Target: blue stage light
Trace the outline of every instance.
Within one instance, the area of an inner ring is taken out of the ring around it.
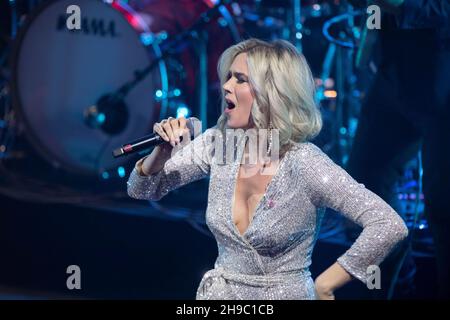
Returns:
[[[183,105],[178,107],[176,113],[177,115],[177,119],[178,118],[182,116],[186,118],[189,116],[190,112],[189,108]]]
[[[106,117],[104,113],[99,113],[96,118],[96,119],[99,124],[103,124],[105,121]]]
[[[125,169],[122,167],[118,167],[118,169],[117,169],[119,177],[123,178],[124,176],[125,178]]]

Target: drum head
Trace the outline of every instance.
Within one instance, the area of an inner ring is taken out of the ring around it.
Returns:
[[[96,174],[123,164],[128,159],[113,159],[111,152],[116,147],[147,134],[157,118],[159,106],[154,100],[153,94],[160,86],[161,70],[156,68],[125,96],[126,116],[121,128],[112,134],[87,125],[85,114],[89,107],[96,104],[100,97],[116,90],[126,82],[133,79],[134,72],[148,66],[151,60],[151,54],[141,42],[139,33],[132,27],[123,14],[109,5],[100,1],[88,0],[62,0],[48,3],[40,8],[30,19],[19,35],[13,70],[13,89],[19,113],[24,123],[27,135],[38,151],[54,164],[70,171],[88,174]],[[69,5],[78,5],[81,10],[82,30],[70,31],[66,26],[66,20],[70,15],[65,12]]]

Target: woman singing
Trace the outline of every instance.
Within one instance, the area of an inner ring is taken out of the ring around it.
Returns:
[[[304,57],[288,42],[280,40],[269,43],[251,38],[229,48],[221,56],[218,68],[223,90],[222,113],[215,127],[210,128],[193,140],[184,139],[180,147],[180,136],[188,137],[185,118],[167,119],[154,125],[154,129],[167,143],[157,146],[150,155],[138,161],[128,181],[128,195],[138,199],[158,200],[172,190],[210,175],[206,221],[218,244],[218,255],[214,268],[205,274],[197,290],[197,299],[334,299],[334,291],[354,278],[367,283],[369,266],[378,265],[398,243],[407,236],[408,231],[400,216],[378,196],[359,184],[316,146],[308,141],[320,132],[322,124],[320,112],[314,101],[314,84],[311,72]],[[313,281],[309,269],[312,254],[325,207],[332,208],[363,227],[363,231],[353,245],[333,264]],[[256,157],[256,161],[247,161],[253,157],[255,141],[264,146],[264,157]],[[258,139],[252,141],[255,131]]]

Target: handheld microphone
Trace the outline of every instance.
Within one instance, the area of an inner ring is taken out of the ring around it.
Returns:
[[[123,146],[116,149],[112,152],[114,158],[117,158],[121,156],[127,155],[147,149],[161,144],[166,142],[159,134],[153,133],[123,145]],[[201,131],[201,121],[194,117],[189,117],[186,122],[186,126],[189,130],[191,139],[196,137]],[[181,135],[181,142],[183,138]]]

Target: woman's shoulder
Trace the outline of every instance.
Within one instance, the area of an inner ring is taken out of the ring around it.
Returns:
[[[294,154],[295,157],[301,158],[296,160],[305,160],[305,161],[319,157],[323,157],[327,155],[318,147],[318,146],[311,142],[307,141],[303,142],[293,142],[289,151],[290,153]]]
[[[333,167],[335,164],[333,160],[317,145],[311,142],[307,141],[308,142],[298,142],[294,143],[290,150],[292,161],[297,164],[299,168],[303,170],[315,168],[315,169],[327,167]]]

